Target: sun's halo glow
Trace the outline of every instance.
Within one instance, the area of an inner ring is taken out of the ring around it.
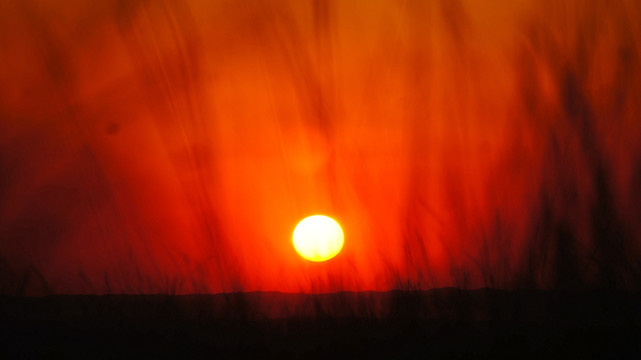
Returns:
[[[298,254],[305,259],[312,261],[319,262],[328,260],[334,257],[341,251],[344,241],[344,237],[343,232],[339,224],[332,218],[322,215],[313,215],[306,218],[299,222],[294,231],[293,236],[293,245]]]

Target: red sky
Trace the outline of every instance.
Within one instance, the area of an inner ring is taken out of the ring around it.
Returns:
[[[385,290],[394,288],[555,286],[586,285],[638,286],[641,192],[641,7],[637,1],[480,1],[91,1],[26,1],[0,3],[0,292],[5,294],[82,293],[178,293],[270,290],[290,292]],[[340,221],[346,234],[343,252],[327,263],[309,263],[297,256],[290,242],[295,223],[311,214],[327,214]]]

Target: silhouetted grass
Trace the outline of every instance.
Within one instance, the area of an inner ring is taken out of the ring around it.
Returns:
[[[641,332],[640,294],[611,291],[592,291],[570,292],[536,291],[509,292],[486,289],[471,291],[450,288],[426,291],[363,293],[342,293],[318,295],[267,293],[241,293],[210,295],[142,295],[11,297],[0,297],[1,325],[0,353],[7,357],[47,358],[192,356],[199,357],[223,356],[296,357],[351,356],[398,357],[432,356],[456,358],[488,358],[496,356],[515,356],[527,358],[575,356],[587,354],[595,358],[628,358],[641,353],[637,339]]]

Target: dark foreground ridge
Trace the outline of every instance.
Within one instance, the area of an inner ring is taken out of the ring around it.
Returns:
[[[342,293],[313,295],[264,292],[205,295],[141,295],[0,297],[0,358],[205,358],[234,357],[272,358],[417,358],[494,358],[498,357],[531,358],[638,358],[641,353],[641,294],[609,291],[562,292],[556,291],[532,291],[462,290],[449,288],[424,291],[405,291]]]

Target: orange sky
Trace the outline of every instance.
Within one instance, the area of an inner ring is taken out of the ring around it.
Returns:
[[[316,292],[452,286],[469,287],[556,286],[570,280],[587,283],[613,280],[625,288],[636,268],[619,268],[612,264],[638,262],[641,231],[641,102],[641,6],[635,1],[494,1],[233,1],[25,1],[0,4],[0,293],[180,293],[263,290]],[[299,219],[317,213],[331,215],[343,225],[346,246],[337,257],[325,263],[308,263],[294,253],[290,235]],[[602,251],[605,237],[614,250]],[[575,262],[566,270],[568,255]]]

